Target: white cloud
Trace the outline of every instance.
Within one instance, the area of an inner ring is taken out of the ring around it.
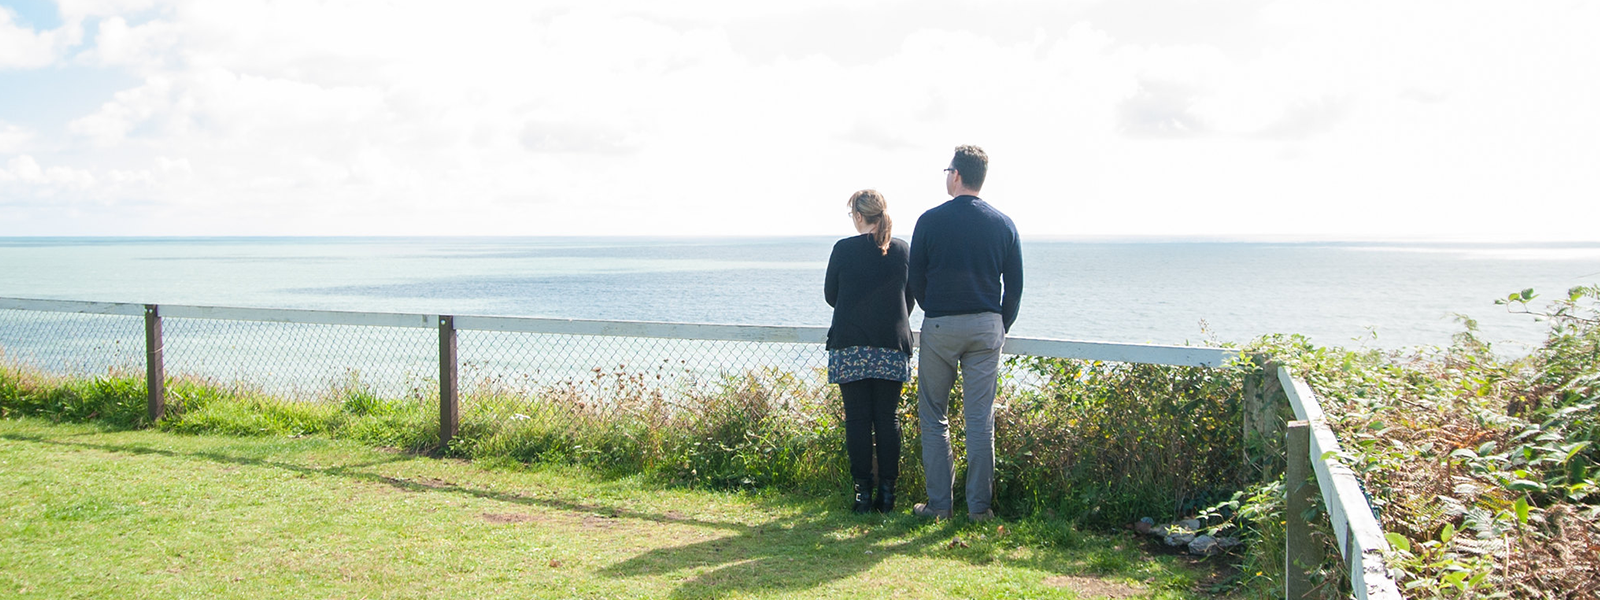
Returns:
[[[71,21],[80,21],[88,18],[122,14],[137,14],[158,7],[159,3],[155,0],[56,0],[57,7],[64,20]]]
[[[111,146],[123,141],[130,131],[155,115],[172,105],[170,97],[172,81],[164,77],[150,77],[142,86],[116,93],[112,100],[102,105],[96,112],[74,120],[68,124],[68,131],[84,138],[98,146]]]
[[[8,123],[0,122],[0,154],[20,152],[30,140],[34,137],[34,133],[28,129]]]
[[[169,56],[180,41],[181,30],[173,23],[161,20],[152,20],[132,27],[121,16],[113,16],[99,21],[93,47],[78,56],[80,61],[100,66],[126,67],[141,73],[165,65]]]
[[[74,22],[53,30],[41,32],[17,24],[14,15],[9,8],[0,5],[0,69],[35,68],[49,65],[59,59],[66,49],[79,43],[82,37],[82,29]]]
[[[144,201],[129,228],[144,233],[684,233],[838,233],[846,230],[834,207],[857,188],[884,190],[902,223],[943,198],[941,168],[956,143],[982,143],[996,162],[986,191],[1031,234],[1553,234],[1592,238],[1596,207],[1600,88],[1597,5],[1504,5],[1493,3],[1235,2],[1213,11],[1183,10],[1183,24],[1149,19],[1149,7],[1106,3],[911,3],[466,3],[398,9],[379,1],[63,2],[61,34],[0,28],[0,65],[90,65],[123,70],[139,81],[62,128],[25,121],[0,125],[0,153],[24,152],[78,169],[78,196],[100,202]],[[1536,211],[1507,215],[1506,202],[1530,200],[1571,217],[1552,224]],[[93,21],[97,35],[70,59],[73,28]]]
[[[0,171],[0,182],[13,182],[41,188],[50,193],[63,190],[81,191],[95,185],[95,178],[86,170],[57,166],[45,168],[41,166],[31,155],[19,155],[9,159]]]

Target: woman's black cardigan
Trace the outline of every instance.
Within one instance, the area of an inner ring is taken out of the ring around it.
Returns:
[[[838,240],[833,249],[827,268],[824,290],[826,300],[834,309],[826,346],[830,350],[858,346],[867,346],[900,350],[909,356],[912,352],[912,339],[908,316],[915,303],[907,283],[907,270],[909,259],[909,246],[906,241],[892,238],[886,255],[874,244],[871,233]]]

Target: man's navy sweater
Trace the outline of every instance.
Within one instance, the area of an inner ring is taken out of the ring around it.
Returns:
[[[986,312],[1000,313],[1007,332],[1017,317],[1023,285],[1023,269],[1019,237],[1011,219],[977,197],[963,194],[925,212],[917,222],[911,243],[908,282],[911,292],[929,318]]]

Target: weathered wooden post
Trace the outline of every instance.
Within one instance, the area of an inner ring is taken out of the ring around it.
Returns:
[[[1255,469],[1260,481],[1274,481],[1284,468],[1281,462],[1284,431],[1282,425],[1288,412],[1288,401],[1277,378],[1277,365],[1266,355],[1257,354],[1249,357],[1260,369],[1245,377],[1242,398],[1244,457],[1245,463]]]
[[[440,413],[439,424],[440,452],[447,450],[449,443],[459,430],[458,376],[457,367],[457,337],[453,322],[453,316],[441,315],[439,319],[439,407]]]
[[[147,366],[147,398],[149,419],[153,424],[164,416],[164,371],[162,322],[158,305],[150,304],[144,306],[145,333]]]
[[[1310,441],[1310,427],[1308,421],[1293,421],[1286,425],[1286,464],[1284,478],[1286,495],[1285,518],[1286,523],[1285,572],[1286,600],[1298,600],[1305,597],[1312,589],[1308,570],[1322,563],[1321,548],[1311,536],[1310,526],[1304,515],[1311,509],[1315,488],[1311,482]]]

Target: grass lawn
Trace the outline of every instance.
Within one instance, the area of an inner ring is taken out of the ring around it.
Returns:
[[[746,597],[1191,598],[1211,568],[1180,556],[1151,555],[1135,537],[1078,533],[1059,523],[1028,521],[1006,523],[926,522],[908,515],[860,516],[849,513],[844,499],[678,489],[634,478],[604,479],[573,468],[478,465],[409,455],[336,440],[177,435],[146,430],[120,431],[32,419],[4,419],[0,429],[0,597],[37,598],[313,598]]]

